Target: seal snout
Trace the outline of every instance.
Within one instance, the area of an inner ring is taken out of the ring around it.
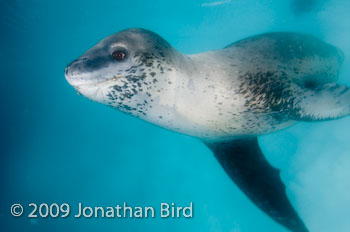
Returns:
[[[71,72],[71,68],[72,64],[73,64],[78,60],[75,60],[71,62],[66,66],[65,71],[65,75],[67,79],[67,76],[69,76]]]
[[[78,62],[78,59],[77,59],[73,61],[68,64],[65,69],[65,77],[67,81],[71,84],[74,84],[71,82],[74,78],[74,75],[73,75],[75,67],[76,67],[76,63]]]
[[[74,86],[79,84],[79,83],[84,81],[86,78],[85,76],[84,78],[84,73],[86,73],[86,62],[87,58],[86,57],[82,57],[72,61],[72,62],[69,63],[65,69],[65,77],[68,82],[72,85]]]

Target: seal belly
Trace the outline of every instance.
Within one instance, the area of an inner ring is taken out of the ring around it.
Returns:
[[[177,123],[178,131],[183,133],[202,138],[213,139],[222,139],[269,133],[292,125],[294,121],[287,118],[279,112],[273,111],[267,105],[263,106],[259,109],[253,102],[254,94],[247,91],[242,91],[242,82],[247,80],[240,80],[238,73],[235,73],[233,69],[223,62],[217,63],[209,57],[217,58],[209,55],[207,59],[202,56],[191,56],[194,61],[198,64],[192,71],[192,75],[189,75],[185,78],[179,78],[177,82],[176,93],[175,110],[178,115],[178,120],[173,120]],[[215,69],[211,69],[212,66],[216,66]],[[196,69],[201,71],[196,72]]]

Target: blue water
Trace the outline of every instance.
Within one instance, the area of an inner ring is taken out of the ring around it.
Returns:
[[[226,175],[209,150],[196,139],[159,128],[77,95],[64,79],[64,67],[105,36],[130,27],[143,27],[159,34],[183,53],[193,53],[220,48],[247,36],[270,31],[297,31],[312,34],[342,49],[346,57],[340,78],[342,83],[350,84],[350,2],[342,0],[277,1],[227,0],[182,0],[172,1],[150,0],[146,1],[136,0],[124,1],[118,0],[80,1],[0,0],[0,13],[1,120],[0,193],[0,231],[178,231],[277,232],[286,231],[254,206]],[[320,232],[350,232],[350,145],[349,141],[350,117],[341,120],[319,123],[302,123],[280,132],[260,137],[260,144],[268,160],[281,170],[282,179],[286,183],[288,196],[310,230]],[[134,206],[158,206],[162,201],[184,206],[194,202],[194,218],[168,219],[155,218],[151,219],[77,219],[70,217],[63,219],[42,218],[32,219],[27,217],[30,209],[27,205],[31,203],[68,203],[74,208],[79,202],[94,206],[107,206],[125,203]],[[25,214],[18,218],[11,216],[10,208],[15,202],[25,205]]]

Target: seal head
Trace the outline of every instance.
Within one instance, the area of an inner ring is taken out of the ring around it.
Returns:
[[[146,114],[145,109],[150,96],[155,91],[165,91],[166,88],[162,88],[162,80],[161,76],[166,72],[175,71],[175,67],[179,65],[182,55],[169,45],[170,44],[156,34],[150,31],[142,29],[128,29],[107,37],[90,49],[79,58],[67,66],[65,70],[65,75],[67,80],[78,92],[92,100],[115,107],[137,116],[141,114]],[[163,79],[163,82],[168,81]]]

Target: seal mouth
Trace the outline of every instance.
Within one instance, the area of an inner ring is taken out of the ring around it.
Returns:
[[[84,89],[88,88],[95,87],[103,85],[108,85],[108,84],[116,81],[124,77],[123,75],[116,75],[111,78],[98,81],[94,81],[89,83],[73,83],[76,81],[68,80],[70,79],[66,77],[67,81],[75,88],[78,90],[80,89]]]

